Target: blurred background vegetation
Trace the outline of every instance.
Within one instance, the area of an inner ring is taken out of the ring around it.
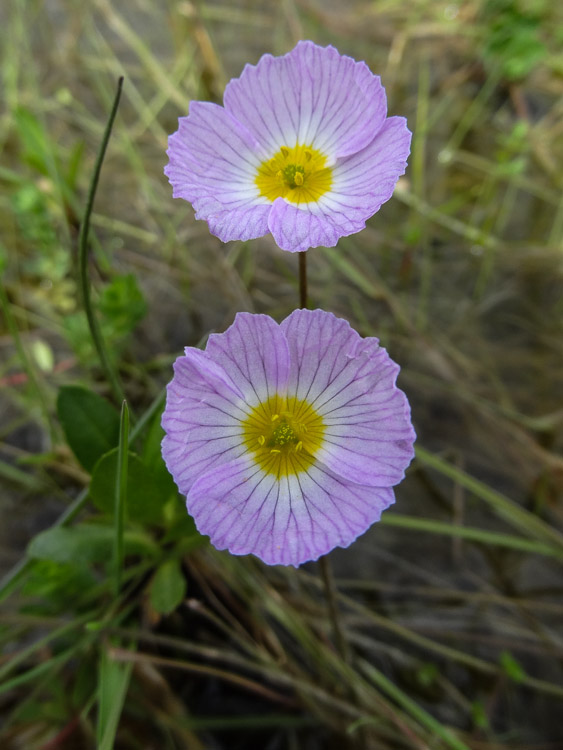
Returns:
[[[449,748],[555,750],[562,747],[563,481],[563,6],[546,0],[346,0],[200,0],[42,0],[13,0],[0,6],[3,106],[0,117],[0,565],[4,574],[0,612],[0,745],[5,750],[236,748]],[[346,662],[335,649],[317,565],[287,570],[217,552],[198,536],[160,459],[162,392],[181,349],[227,327],[238,310],[265,312],[280,320],[298,305],[297,258],[276,248],[270,238],[222,245],[183,201],[174,201],[163,171],[167,138],[193,99],[221,100],[225,83],[264,53],[283,54],[302,38],[333,45],[381,74],[392,114],[405,115],[414,134],[410,164],[392,199],[371,219],[365,232],[308,253],[310,303],[346,318],[364,336],[378,336],[402,369],[399,382],[411,401],[419,451],[391,511],[352,547],[331,553],[342,623],[352,656]],[[117,591],[110,561],[115,542],[112,489],[126,440],[116,400],[103,374],[80,303],[77,238],[97,152],[120,75],[126,78],[93,212],[88,265],[95,308],[112,366],[117,370],[131,411],[128,509],[123,540],[125,563]]]

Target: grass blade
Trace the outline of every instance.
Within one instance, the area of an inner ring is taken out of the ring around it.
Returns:
[[[133,662],[121,663],[115,661],[108,655],[108,650],[104,649],[101,656],[98,691],[99,708],[97,730],[97,744],[98,750],[113,750],[118,725],[130,680]]]
[[[115,493],[115,534],[114,557],[114,592],[117,597],[121,586],[121,575],[123,564],[123,536],[125,512],[127,497],[128,459],[129,429],[129,412],[127,403],[124,399],[122,406],[121,414],[118,453],[118,462]]]
[[[448,728],[444,726],[416,703],[390,680],[372,665],[361,659],[360,666],[363,672],[385,693],[394,700],[422,725],[434,735],[441,738],[447,746],[453,750],[469,750],[469,747],[455,736]]]
[[[550,545],[555,545],[558,549],[563,550],[563,535],[535,515],[525,510],[508,498],[439,457],[418,446],[416,450],[417,460],[423,465],[428,466],[458,483],[486,502],[497,514],[513,526],[518,528],[528,535]]]
[[[563,551],[552,545],[520,537],[473,527],[462,526],[440,521],[393,513],[389,513],[382,516],[380,523],[384,525],[393,526],[418,532],[424,532],[461,538],[480,543],[499,546],[519,551],[559,558],[563,560]]]

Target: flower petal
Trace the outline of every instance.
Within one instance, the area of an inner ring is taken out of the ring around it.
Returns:
[[[360,152],[340,160],[333,168],[333,187],[328,196],[344,196],[349,197],[370,196],[368,205],[361,205],[365,219],[374,214],[391,196],[398,178],[405,172],[412,134],[408,129],[405,117],[391,117],[386,119],[381,129],[371,143]]]
[[[331,247],[335,246],[341,236],[346,236],[360,230],[365,225],[363,221],[359,224],[350,221],[344,213],[314,213],[308,208],[314,204],[306,204],[306,208],[300,208],[287,202],[282,198],[277,198],[274,203],[269,214],[268,227],[273,236],[275,241],[281,249],[291,252],[301,252],[317,246]]]
[[[177,359],[174,365],[174,378],[168,386],[166,407],[162,419],[162,425],[166,432],[162,445],[163,458],[181,493],[187,494],[196,477],[216,465],[230,460],[242,454],[245,450],[241,434],[241,421],[247,417],[248,409],[240,392],[223,369],[198,349],[187,348],[184,356]]]
[[[179,130],[170,137],[168,150],[169,162],[164,171],[173,187],[173,196],[190,201],[196,210],[196,218],[210,220],[210,229],[224,241],[235,239],[250,239],[268,233],[267,220],[270,205],[259,193],[254,182],[257,168],[261,161],[257,153],[257,143],[253,136],[223,108],[215,104],[200,102],[191,102],[189,117],[179,118]]]
[[[399,368],[373,338],[362,339],[345,321],[323,311],[296,310],[280,325],[288,341],[292,365],[288,388],[289,392],[308,402],[322,418],[325,426],[323,443],[315,457],[336,474],[352,482],[379,487],[397,484],[403,477],[406,468],[412,459],[415,435],[410,420],[410,412],[406,396],[394,385]]]
[[[256,66],[247,65],[239,79],[232,80],[225,89],[224,107],[253,134],[271,156],[283,146],[293,147],[298,143],[312,146],[326,154],[331,164],[338,157],[355,153],[370,143],[382,125],[386,115],[386,98],[379,77],[373,76],[365,64],[355,62],[352,58],[340,55],[333,47],[320,47],[309,41],[301,41],[291,52],[281,57],[263,56]]]
[[[299,565],[327,553],[336,546],[346,547],[380,518],[381,512],[395,501],[391,488],[364,487],[349,483],[319,465],[314,465],[299,475],[280,479],[266,474],[247,457],[242,457],[205,474],[194,483],[187,498],[187,507],[201,533],[209,535],[213,545],[219,549],[227,549],[234,554],[254,554],[268,564]]]
[[[286,340],[277,323],[270,316],[245,313],[238,313],[233,324],[224,333],[210,335],[205,353],[225,370],[243,395],[249,405],[253,405],[266,401],[275,394],[285,392],[289,371],[289,353]]]

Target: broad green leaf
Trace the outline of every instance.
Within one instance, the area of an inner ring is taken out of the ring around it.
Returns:
[[[27,551],[28,557],[44,560],[49,560],[62,563],[86,564],[111,560],[115,534],[113,527],[93,524],[82,524],[72,527],[55,527],[40,533],[29,544]],[[124,536],[124,545],[126,553],[133,554],[152,554],[157,550],[156,546],[149,537],[141,532],[126,532]]]
[[[176,558],[168,560],[161,564],[157,570],[152,580],[150,587],[150,600],[151,604],[156,611],[161,614],[167,614],[175,610],[185,597],[186,591],[186,580],[181,568],[180,560]]]
[[[143,523],[157,523],[162,521],[163,507],[169,496],[169,487],[160,483],[157,478],[140,460],[135,454],[129,452],[128,465],[126,518]],[[94,504],[105,513],[113,514],[118,462],[117,448],[104,455],[99,461],[94,468],[90,490],[90,496]]]
[[[57,401],[57,411],[69,445],[83,467],[90,472],[101,457],[117,445],[119,433],[119,415],[116,409],[99,395],[80,386],[65,386],[60,389]]]

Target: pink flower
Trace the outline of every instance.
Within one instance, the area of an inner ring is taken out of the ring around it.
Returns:
[[[366,64],[341,55],[332,47],[322,48],[309,41],[302,41],[284,57],[263,56],[256,66],[247,65],[240,78],[231,80],[224,93],[224,106],[203,102],[191,102],[189,116],[180,118],[178,131],[169,137],[169,163],[164,171],[173,187],[173,195],[193,203],[197,218],[207,220],[211,232],[224,241],[247,240],[271,233],[279,247],[294,253],[318,246],[335,246],[340,237],[356,233],[392,194],[398,178],[405,170],[411,136],[403,117],[387,117],[386,96],[379,77],[372,74]]]
[[[327,553],[336,546],[346,547],[380,518],[381,512],[394,502],[393,486],[400,482],[413,456],[414,434],[407,397],[394,385],[399,369],[375,338],[362,339],[347,322],[321,310],[296,310],[279,325],[270,316],[239,313],[231,327],[224,333],[210,336],[205,352],[189,346],[175,364],[162,423],[166,433],[162,447],[164,459],[181,492],[187,496],[187,507],[201,533],[208,535],[215,546],[235,554],[255,554],[268,564],[298,565]]]

